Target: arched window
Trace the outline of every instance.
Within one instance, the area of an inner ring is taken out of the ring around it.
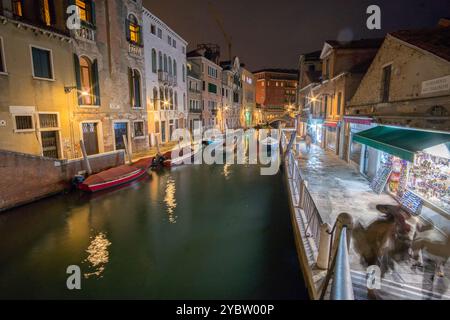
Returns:
[[[93,89],[92,68],[92,64],[87,57],[80,57],[79,61],[80,65],[81,92],[81,99],[83,105],[92,105],[94,101],[93,100]]]
[[[141,45],[141,28],[136,17],[132,14],[131,13],[128,17],[127,24],[127,40],[131,43],[137,45]]]
[[[141,76],[139,71],[138,70],[129,68],[129,85],[130,97],[130,101],[132,108],[140,108],[142,107],[141,96]]]
[[[163,61],[162,54],[163,53],[159,52],[159,65],[158,63],[159,67],[158,70],[161,71],[163,70]]]
[[[169,56],[168,58],[168,71],[169,75],[172,75],[172,60]]]
[[[154,49],[152,49],[152,72],[155,73],[157,72],[157,59],[156,50]]]
[[[173,90],[171,89],[169,89],[169,107],[171,111],[173,108]]]
[[[154,110],[157,110],[158,108],[158,89],[155,87],[154,86],[153,93],[153,106]]]
[[[159,109],[164,109],[164,105],[165,99],[164,92],[163,88],[160,88],[160,96],[159,105]]]
[[[173,61],[173,74],[176,79],[177,76],[177,64],[175,58]]]
[[[164,54],[164,72],[168,72],[168,68],[166,67],[168,67],[167,62],[167,56],[168,55]]]
[[[165,96],[164,107],[166,110],[169,106],[170,108],[170,99],[171,101],[169,94],[169,90],[166,86],[165,91]]]
[[[177,111],[178,107],[178,95],[176,91],[174,93],[174,100],[175,108]]]
[[[186,76],[186,72],[184,64],[182,67],[182,78],[183,82],[185,82]]]

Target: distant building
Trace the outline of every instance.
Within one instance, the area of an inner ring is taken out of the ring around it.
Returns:
[[[144,24],[144,34],[146,70],[145,75],[147,91],[147,102],[149,114],[149,129],[152,145],[156,145],[156,141],[163,144],[171,140],[173,131],[179,128],[185,128],[188,120],[187,93],[186,48],[187,42],[171,29],[167,25],[148,10],[144,8],[143,12]]]
[[[241,126],[245,128],[250,128],[257,124],[256,122],[258,114],[256,107],[256,79],[254,75],[248,70],[242,67],[242,99],[241,122]]]
[[[220,120],[220,127],[222,130],[229,129],[236,129],[241,127],[240,121],[242,102],[242,80],[241,82],[242,70],[241,65],[238,57],[236,57],[231,61],[220,62],[223,69],[222,76],[222,112]]]
[[[312,103],[308,113],[307,129],[317,143],[324,148],[330,150],[343,157],[344,153],[344,142],[343,117],[345,113],[345,109],[346,101],[350,100],[355,92],[360,82],[382,43],[383,39],[362,39],[343,43],[336,41],[326,41],[321,52],[320,57],[322,64],[322,73],[320,83],[311,87],[310,95],[309,99]]]
[[[193,61],[189,61],[187,64],[187,68],[188,100],[189,110],[188,121],[189,125],[188,127],[191,133],[194,134],[194,130],[199,130],[202,126],[202,90],[201,69],[200,65]]]
[[[204,129],[219,128],[219,108],[222,102],[221,89],[222,91],[222,68],[219,64],[219,60],[220,54],[214,54],[215,51],[211,51],[210,47],[202,47],[187,54],[188,61],[198,64],[200,67],[200,78],[202,82],[202,124]]]
[[[298,70],[272,69],[264,69],[254,73],[256,80],[256,103],[262,112],[264,121],[268,121],[268,122],[284,115],[288,112],[290,107],[292,107],[296,104],[296,100],[298,81]]]
[[[299,136],[304,136],[307,131],[307,123],[312,120],[312,111],[314,108],[314,104],[316,101],[313,94],[312,89],[320,83],[322,78],[322,60],[320,59],[321,51],[310,52],[312,53],[301,54],[299,61],[299,82],[297,99],[299,115],[297,117],[298,126],[297,127]]]

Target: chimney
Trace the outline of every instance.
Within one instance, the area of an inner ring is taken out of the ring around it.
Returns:
[[[438,23],[438,26],[444,28],[449,28],[450,26],[450,18],[441,18]]]

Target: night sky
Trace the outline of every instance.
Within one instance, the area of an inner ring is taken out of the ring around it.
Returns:
[[[233,55],[239,56],[242,62],[251,70],[270,67],[295,68],[300,54],[306,52],[320,50],[325,40],[354,38],[353,39],[381,37],[387,33],[395,30],[435,26],[440,17],[450,17],[450,0],[388,0],[384,1],[366,0],[211,0],[221,17],[225,28],[233,39]],[[224,37],[209,10],[206,0],[144,0],[144,6],[190,43],[189,49],[195,48],[197,43],[218,43],[221,47],[223,61],[228,57],[227,48]],[[380,5],[382,14],[382,30],[371,31],[366,28],[366,8],[372,4]]]

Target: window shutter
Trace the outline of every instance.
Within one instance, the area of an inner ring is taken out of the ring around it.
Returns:
[[[91,1],[91,13],[92,25],[95,26],[96,24],[96,16],[95,1]]]
[[[131,40],[130,29],[130,21],[127,19],[125,19],[125,23],[126,37],[127,41],[130,41]]]
[[[98,63],[97,59],[93,61],[92,68],[92,76],[93,86],[95,98],[95,105],[96,105],[100,106],[101,102],[100,97],[100,89],[99,80]]]
[[[130,104],[133,108],[134,106],[134,96],[133,79],[133,70],[130,68],[128,68],[128,72],[129,88]]]
[[[81,105],[82,105],[83,101],[82,103],[81,88],[81,81],[80,64],[78,56],[75,53],[74,56],[74,60],[75,74],[76,78],[77,94],[78,104]]]

